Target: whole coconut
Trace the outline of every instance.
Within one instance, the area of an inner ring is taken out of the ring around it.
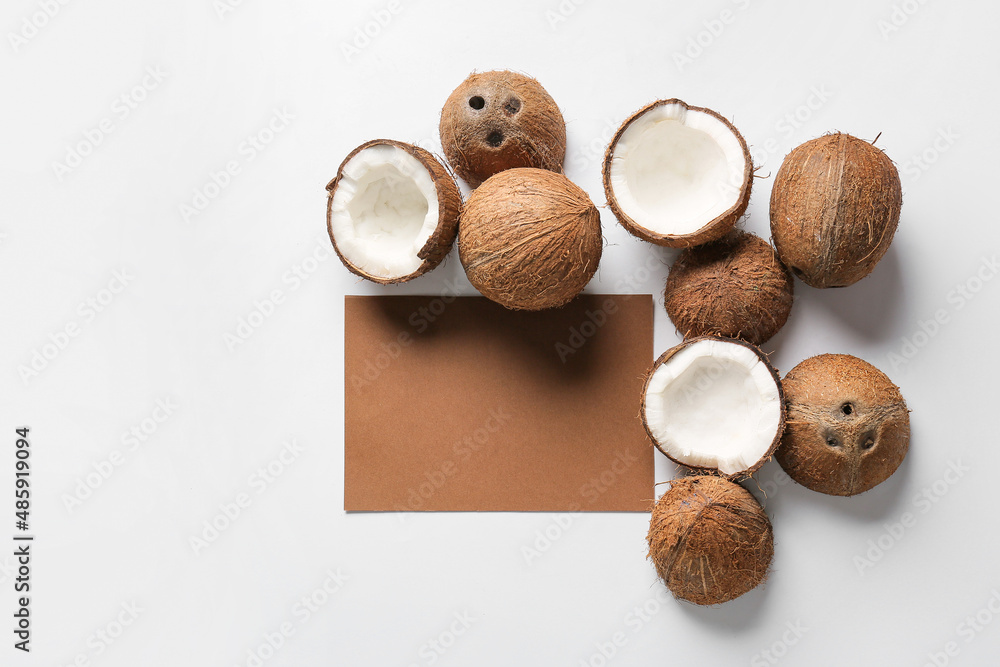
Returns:
[[[582,291],[596,271],[602,252],[602,237],[599,212],[585,192],[560,174],[541,169],[519,168],[502,172],[490,178],[472,193],[459,220],[459,256],[471,283],[485,296],[511,309],[537,310],[565,305]]]
[[[811,140],[795,148],[784,160],[776,176],[770,203],[771,231],[778,254],[795,275],[811,286],[821,288],[851,285],[869,274],[887,251],[897,227],[902,201],[902,192],[898,171],[885,153],[871,144],[848,134],[837,133]]]
[[[755,234],[736,232],[719,241],[687,249],[682,252],[670,270],[664,293],[665,308],[676,328],[686,338],[707,335],[717,335],[745,340],[758,346],[772,337],[786,323],[793,301],[793,278],[770,245]]]
[[[824,354],[807,359],[789,371],[783,382],[788,414],[784,435],[775,456],[782,468],[797,482],[813,490],[832,495],[850,496],[869,490],[892,475],[906,456],[909,445],[909,412],[899,390],[884,373],[861,359],[846,354]]]
[[[471,75],[453,91],[443,107],[439,128],[442,145],[447,159],[459,176],[475,188],[492,175],[507,169],[521,167],[534,167],[561,172],[566,152],[566,130],[564,120],[555,102],[545,89],[533,78],[510,71],[490,71]]]
[[[731,600],[753,589],[764,580],[773,555],[773,531],[767,515],[753,496],[738,484],[715,476],[692,476],[673,480],[670,487],[654,506],[648,535],[649,554],[658,574],[675,597],[701,605],[717,604]]]

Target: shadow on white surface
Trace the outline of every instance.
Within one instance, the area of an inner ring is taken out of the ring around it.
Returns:
[[[853,497],[839,497],[816,492],[790,480],[771,497],[766,499],[763,504],[772,521],[790,506],[807,506],[803,511],[815,512],[814,516],[820,517],[836,514],[851,518],[859,523],[876,523],[897,517],[907,509],[909,496],[906,492],[912,490],[910,486],[912,449],[892,476],[872,489]],[[772,478],[779,467],[776,461],[769,461],[761,471],[761,478]],[[756,492],[753,482],[745,485]],[[754,495],[761,499],[760,493]]]
[[[758,587],[740,597],[720,605],[708,606],[702,606],[682,601],[677,602],[678,606],[686,616],[700,623],[719,628],[742,630],[759,627],[766,622],[768,615],[764,612],[764,608],[770,596],[770,587],[766,578]],[[768,578],[774,575],[769,571]]]
[[[860,336],[873,342],[889,339],[893,334],[893,328],[898,316],[905,311],[905,300],[907,296],[904,286],[905,280],[897,246],[892,245],[871,274],[853,285],[842,288],[815,289],[796,279],[795,292],[796,299],[813,301],[829,311]]]

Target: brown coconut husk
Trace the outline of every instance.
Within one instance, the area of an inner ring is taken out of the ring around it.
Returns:
[[[375,139],[358,146],[341,163],[337,175],[326,187],[328,193],[327,222],[328,233],[336,253],[345,267],[353,273],[367,280],[383,285],[407,282],[435,268],[449,252],[457,235],[458,222],[462,207],[462,197],[454,178],[444,165],[427,150],[407,143],[385,139]],[[332,206],[334,194],[343,175],[345,165],[361,151],[376,145],[388,145],[403,149],[419,161],[430,173],[436,188],[438,203],[438,223],[434,232],[417,254],[423,261],[416,271],[406,276],[395,278],[386,278],[368,274],[345,258],[338,247],[332,226]]]
[[[789,421],[775,458],[792,479],[810,489],[831,495],[850,496],[865,492],[887,479],[898,469],[909,449],[909,412],[898,387],[880,370],[857,357],[841,354],[825,354],[806,359],[788,373],[783,381]]]
[[[760,505],[750,493],[735,483],[713,476],[691,476],[674,480],[653,508],[647,539],[649,547],[648,557],[653,563],[660,578],[677,598],[701,605],[719,604],[736,598],[758,586],[764,580],[773,555],[773,532],[770,520]]]
[[[739,339],[708,335],[688,339],[661,354],[647,373],[643,387],[640,411],[643,426],[651,443],[669,459],[683,468],[701,474],[715,475],[733,481],[743,480],[751,476],[773,457],[781,441],[786,421],[786,410],[782,383],[777,371],[771,364],[768,358],[757,346]],[[747,469],[726,476],[714,467],[693,465],[679,460],[672,455],[655,440],[647,420],[646,411],[646,394],[650,380],[657,369],[686,347],[702,340],[721,340],[743,346],[754,352],[762,361],[776,383],[781,404],[781,415],[772,444],[761,458]]]
[[[770,205],[771,231],[778,254],[795,275],[811,286],[820,288],[848,286],[869,275],[888,249],[898,224],[902,202],[902,190],[897,169],[884,152],[867,142],[847,134],[837,133],[811,140],[797,147],[784,159],[774,182]]]
[[[493,175],[507,169],[522,167],[534,167],[562,173],[566,150],[566,131],[564,119],[552,97],[534,78],[509,71],[491,71],[472,74],[451,93],[442,110],[439,130],[446,157],[458,175],[474,188]]]
[[[562,175],[544,169],[514,168],[494,175],[473,192],[467,202],[459,223],[459,256],[470,282],[485,296],[511,309],[538,310],[564,305],[580,293],[594,275],[601,257],[603,243],[599,212],[585,192]]]
[[[756,345],[766,342],[784,326],[792,307],[794,282],[791,275],[768,242],[753,234],[735,231],[720,240],[684,250],[670,269],[664,292],[664,304],[671,321],[685,338],[709,335],[739,338]]]
[[[685,248],[710,242],[721,238],[731,231],[739,219],[746,211],[750,198],[754,171],[752,159],[746,141],[734,126],[725,118],[713,110],[707,108],[691,106],[676,98],[658,100],[637,111],[622,124],[615,134],[606,150],[603,165],[603,187],[608,204],[616,217],[625,229],[638,238],[664,247]],[[612,187],[610,171],[615,149],[620,138],[633,122],[655,108],[666,104],[680,104],[690,111],[703,112],[713,116],[727,126],[738,139],[742,148],[746,167],[744,179],[740,189],[740,197],[732,207],[693,233],[677,235],[657,233],[642,226],[621,209]]]

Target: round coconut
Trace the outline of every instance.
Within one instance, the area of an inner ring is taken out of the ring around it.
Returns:
[[[562,175],[542,169],[516,168],[496,174],[474,191],[468,200],[459,223],[459,256],[470,282],[485,296],[511,309],[538,310],[562,306],[579,294],[594,275],[601,257],[603,241],[599,213],[585,192]]]
[[[870,490],[893,474],[906,456],[909,446],[909,413],[900,391],[885,374],[867,362],[850,355],[825,354],[806,359],[788,373],[783,382],[788,412],[787,426],[775,458],[793,480],[813,490],[832,495],[851,496]]]
[[[770,204],[771,231],[778,254],[795,275],[811,286],[821,288],[848,286],[869,275],[888,249],[897,227],[902,203],[902,190],[897,169],[883,151],[867,142],[847,134],[836,133],[811,140],[797,147],[784,159],[774,182]]]
[[[664,293],[665,308],[676,328],[685,338],[706,335],[716,335],[742,339],[759,346],[776,334],[786,322],[793,303],[793,278],[768,242],[755,235],[737,231],[720,240],[683,251],[670,269]]]
[[[455,239],[462,203],[461,194],[454,179],[445,167],[428,151],[406,143],[378,138],[357,147],[344,159],[335,178],[328,184],[327,227],[335,251],[345,266],[356,275],[379,284],[401,283],[417,277],[436,267],[448,253]]]
[[[447,159],[459,176],[475,188],[492,175],[507,169],[521,167],[532,167],[561,172],[566,152],[566,130],[564,120],[555,102],[545,89],[533,78],[510,71],[490,71],[471,75],[453,91],[443,107],[439,128],[442,145]]]
[[[764,580],[773,555],[773,532],[770,520],[760,505],[750,493],[737,484],[715,476],[691,476],[674,480],[653,508],[647,540],[649,545],[648,557],[653,563],[659,576],[675,597],[701,605],[719,604],[736,598],[753,589]]]
[[[607,149],[603,165],[603,185],[608,204],[618,220],[633,235],[655,244],[671,247],[688,247],[719,239],[731,231],[748,206],[753,178],[753,164],[745,139],[729,121],[712,109],[690,106],[677,98],[654,102],[633,114],[617,131]]]
[[[710,336],[704,336],[687,340],[665,352],[657,359],[647,376],[642,396],[641,417],[648,436],[658,450],[676,463],[697,471],[710,472],[731,479],[742,479],[751,475],[771,458],[780,441],[785,422],[785,409],[781,383],[776,371],[758,347],[741,340]]]

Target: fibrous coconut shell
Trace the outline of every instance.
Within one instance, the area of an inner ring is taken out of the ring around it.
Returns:
[[[537,310],[564,305],[582,291],[595,273],[601,257],[603,240],[599,212],[585,192],[562,175],[544,169],[514,168],[494,175],[473,192],[466,204],[459,225],[459,256],[470,282],[485,296],[511,309]]]
[[[535,167],[561,173],[566,151],[566,131],[564,119],[552,97],[534,78],[510,71],[490,71],[471,75],[453,91],[443,107],[439,128],[442,145],[447,159],[458,175],[473,187],[477,187],[489,177],[506,169],[522,167]]]
[[[823,354],[805,360],[789,371],[783,382],[788,413],[786,429],[775,458],[793,480],[813,490],[832,495],[849,496],[868,491],[888,478],[897,470],[908,452],[910,435],[909,412],[898,388],[877,368],[854,356],[842,354]]]
[[[811,286],[820,288],[848,286],[870,274],[889,248],[898,224],[902,202],[902,189],[897,169],[884,152],[871,144],[848,134],[836,133],[814,139],[795,148],[784,160],[775,178],[770,205],[771,232],[779,256],[795,275]]]
[[[652,561],[659,576],[675,597],[701,605],[719,604],[736,598],[753,589],[764,580],[773,555],[773,532],[770,520],[756,499],[738,484],[713,476],[691,476],[675,479],[653,507],[647,539],[649,547],[648,558]]]
[[[670,269],[664,293],[665,308],[676,329],[686,338],[707,335],[716,335],[742,339],[755,345],[761,345],[777,333],[786,322],[792,306],[794,282],[791,275],[768,242],[753,234],[737,231],[720,240],[684,250]]]

